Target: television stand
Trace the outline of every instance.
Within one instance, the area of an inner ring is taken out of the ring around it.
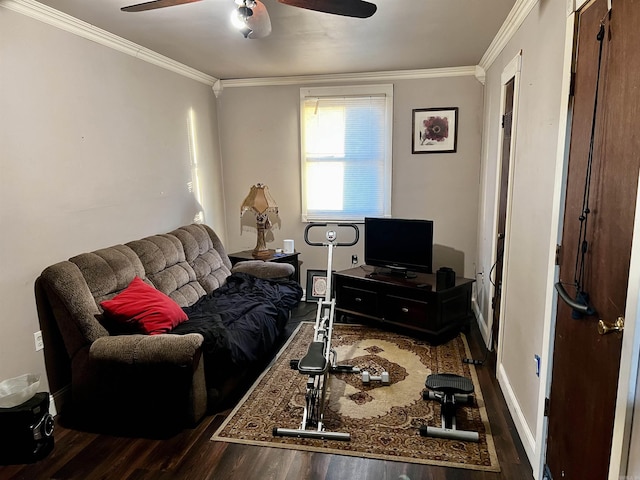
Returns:
[[[458,334],[460,330],[468,329],[470,320],[474,317],[471,307],[471,288],[474,280],[457,276],[454,287],[437,290],[435,274],[416,273],[414,278],[406,278],[381,272],[366,266],[348,269],[334,273],[336,311],[345,316],[369,320],[380,323],[384,327],[397,328],[422,337],[435,344],[444,342]]]

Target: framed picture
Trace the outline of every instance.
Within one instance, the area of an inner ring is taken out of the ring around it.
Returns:
[[[327,289],[327,275],[326,270],[307,270],[306,295],[306,302],[316,302],[320,299],[325,297]]]
[[[412,154],[433,153],[452,153],[456,152],[457,146],[457,131],[458,107],[443,107],[439,108],[435,108],[413,109],[413,126],[412,149]]]

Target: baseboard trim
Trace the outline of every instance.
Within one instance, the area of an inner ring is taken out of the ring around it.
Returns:
[[[58,415],[58,414],[55,402],[54,395],[50,394],[49,397],[49,413],[54,417]]]
[[[529,427],[512,388],[507,375],[502,365],[498,365],[497,370],[497,378],[505,399],[507,406],[515,425],[517,431],[528,458],[530,465],[534,465],[536,445],[535,436]]]
[[[477,302],[475,297],[472,300],[472,309],[476,318],[477,323],[482,337],[486,348],[490,348],[489,342],[490,340],[490,329],[486,322]]]
[[[70,402],[71,392],[71,385],[66,385],[66,386],[50,395],[50,411],[51,415],[55,416],[64,411],[65,406]]]

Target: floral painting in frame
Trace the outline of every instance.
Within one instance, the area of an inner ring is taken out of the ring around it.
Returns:
[[[412,153],[452,153],[456,152],[457,146],[457,131],[458,107],[443,107],[439,108],[426,108],[413,110],[413,128]]]

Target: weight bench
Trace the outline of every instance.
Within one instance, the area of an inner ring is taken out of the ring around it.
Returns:
[[[440,402],[442,427],[420,426],[420,436],[450,439],[474,442],[479,442],[479,435],[477,432],[458,430],[456,426],[456,411],[459,404],[472,404],[474,401],[474,387],[472,381],[468,378],[453,374],[432,374],[427,377],[425,384],[428,390],[423,392],[423,400],[436,400]]]

